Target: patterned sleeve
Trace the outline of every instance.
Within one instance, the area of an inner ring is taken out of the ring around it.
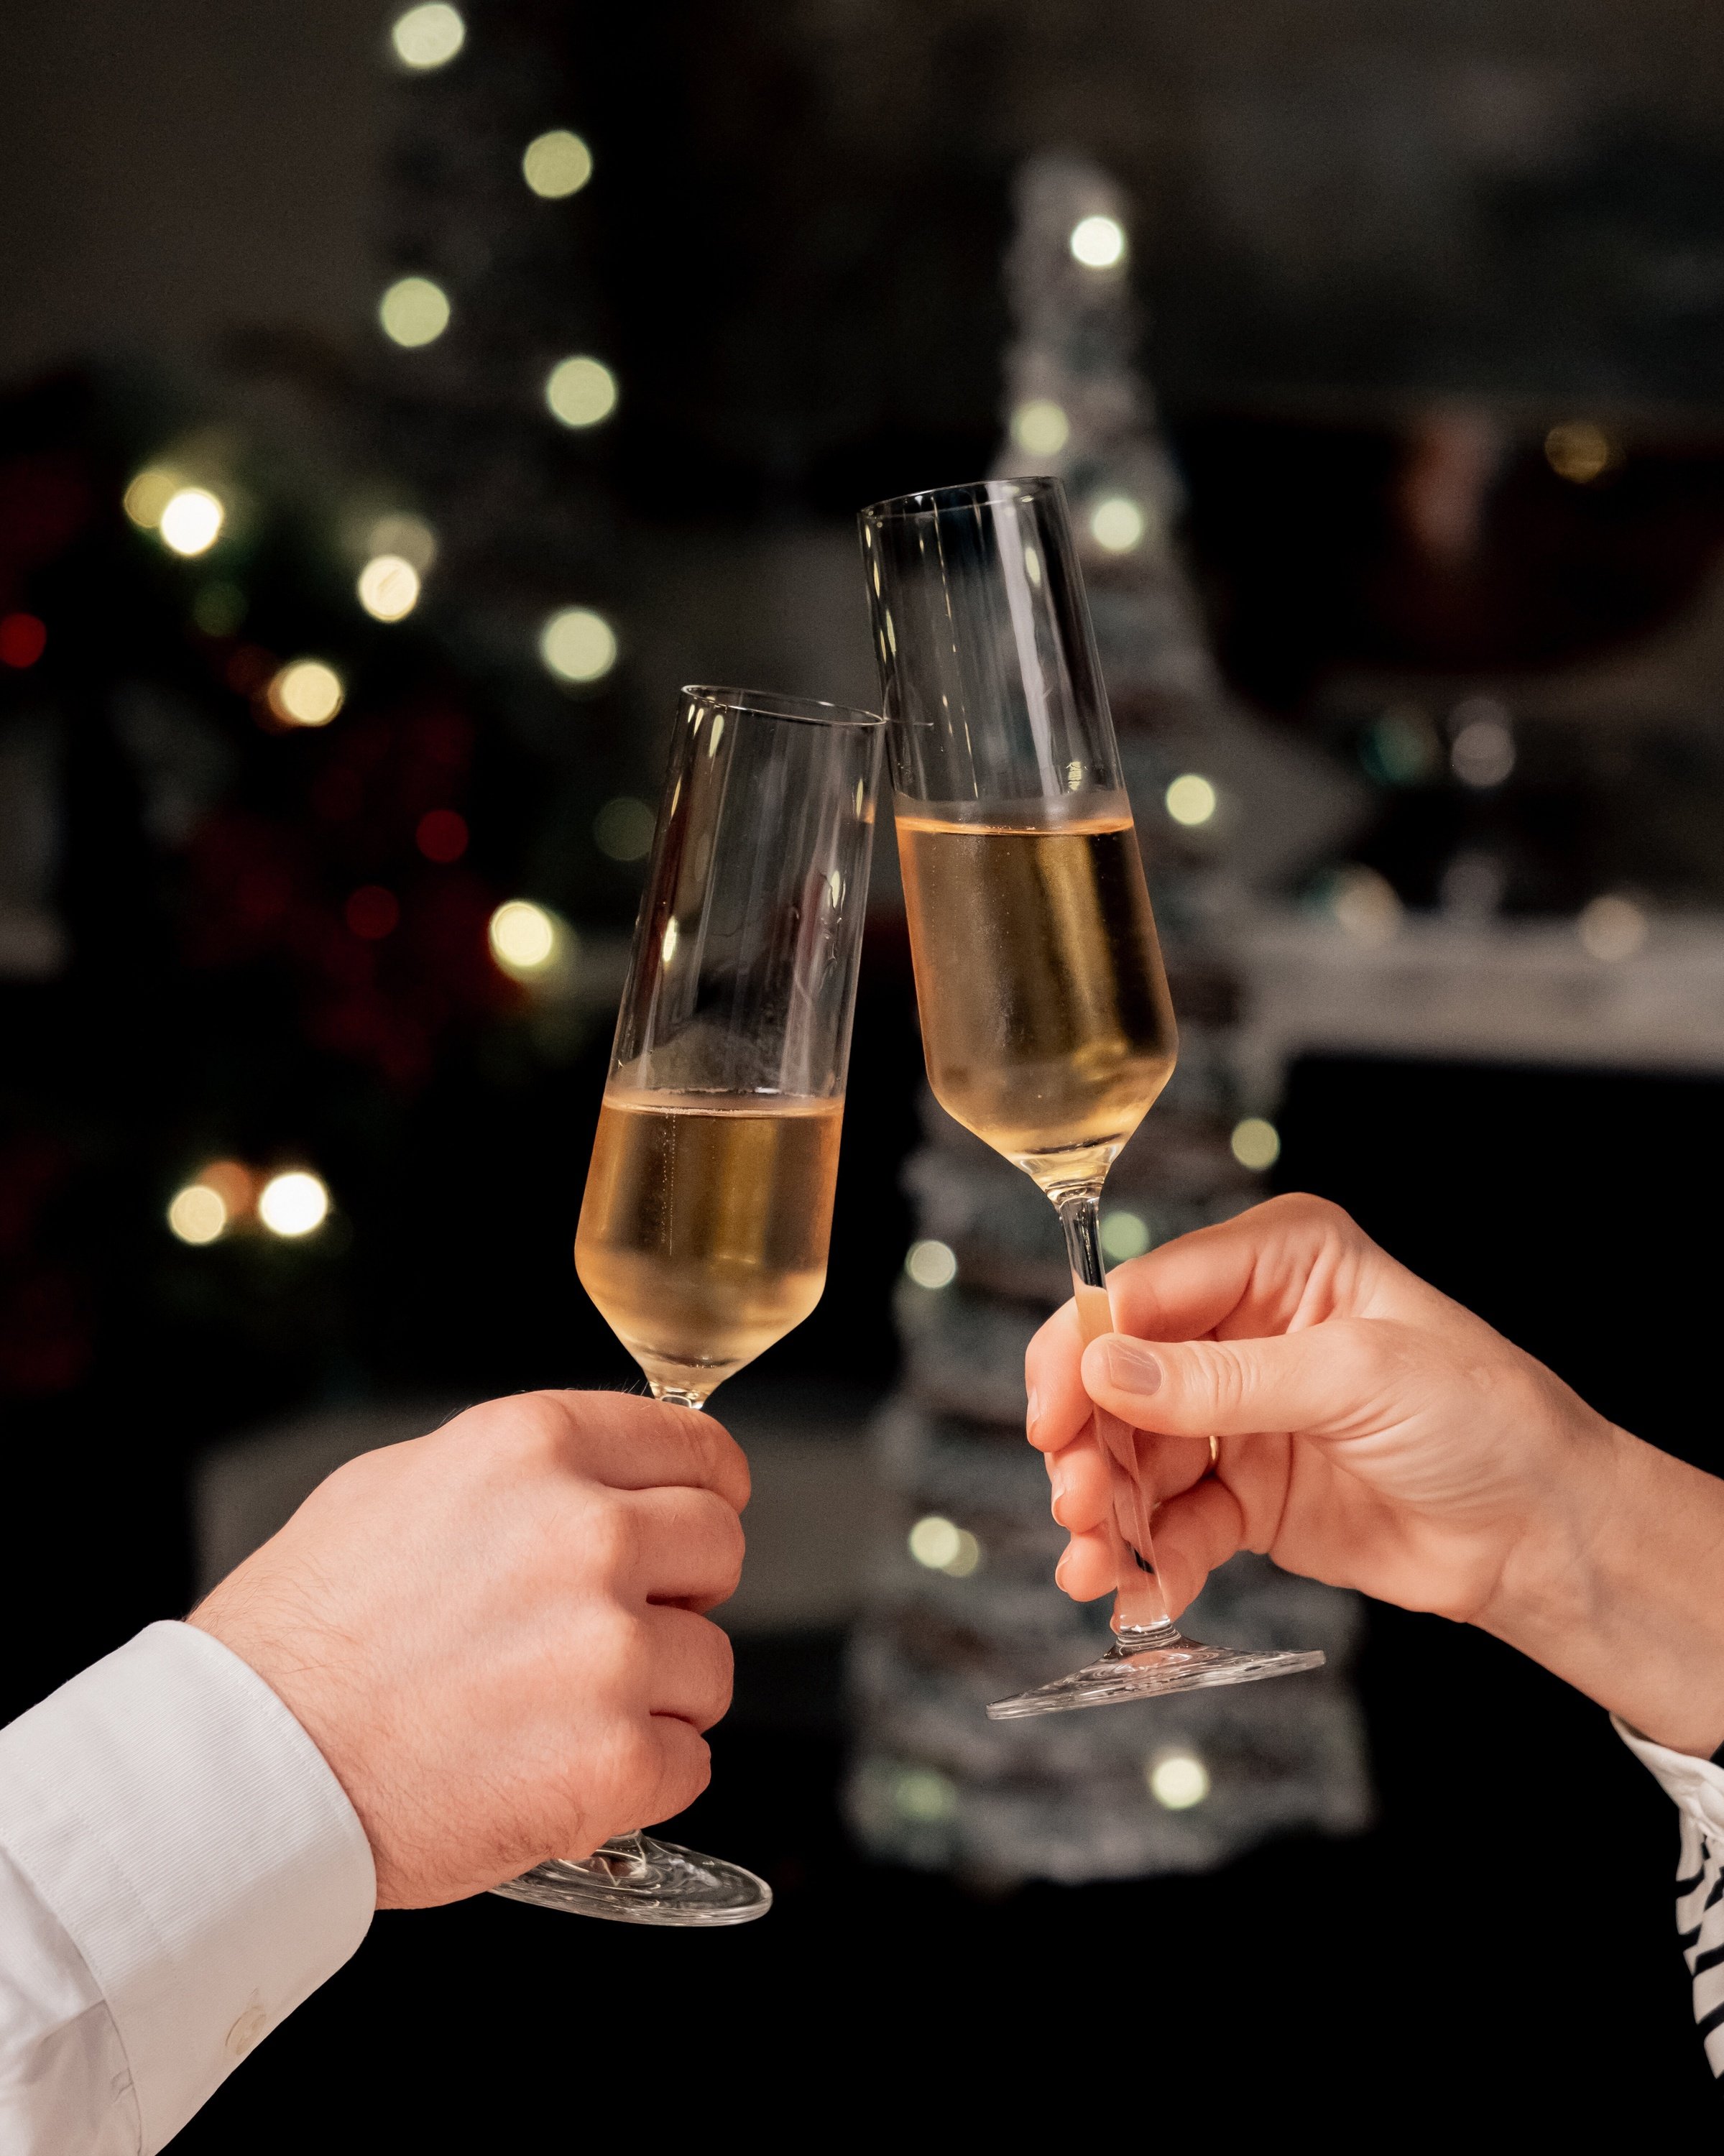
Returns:
[[[1654,1743],[1613,1716],[1617,1732],[1677,1804],[1680,1822],[1680,1840],[1675,1892],[1678,1942],[1691,1978],[1696,2024],[1713,2076],[1724,2081],[1724,1752],[1709,1761],[1679,1753]]]

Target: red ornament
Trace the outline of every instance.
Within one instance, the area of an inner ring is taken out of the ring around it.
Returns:
[[[38,618],[26,613],[13,613],[0,618],[0,663],[17,670],[28,669],[42,656],[47,641],[46,627]]]

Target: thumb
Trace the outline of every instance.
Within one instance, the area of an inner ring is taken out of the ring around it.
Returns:
[[[1095,1404],[1137,1429],[1162,1434],[1224,1436],[1288,1430],[1316,1439],[1354,1434],[1387,1392],[1384,1346],[1371,1321],[1333,1320],[1293,1333],[1255,1339],[1148,1342],[1116,1333],[1098,1337],[1085,1351],[1081,1368],[1084,1388]]]

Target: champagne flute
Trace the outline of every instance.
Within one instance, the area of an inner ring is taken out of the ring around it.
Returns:
[[[1063,1229],[1085,1339],[1112,1329],[1100,1240],[1100,1194],[1109,1168],[1169,1079],[1177,1055],[1174,1019],[1062,490],[1057,480],[1030,477],[951,486],[875,504],[859,519],[890,751],[897,833],[929,1083],[944,1109],[1033,1178],[1052,1202]],[[991,1717],[1011,1718],[1287,1674],[1321,1665],[1320,1652],[1239,1652],[1188,1640],[1171,1621],[1154,1564],[1153,1499],[1133,1430],[1098,1412],[1095,1429],[1110,1471],[1116,1595],[1110,1650],[1073,1674],[989,1705]]]
[[[640,1367],[655,1398],[700,1409],[718,1386],[811,1313],[824,1284],[849,1048],[866,895],[883,726],[879,718],[827,704],[737,689],[685,687],[576,1240],[575,1268],[589,1296]],[[635,1833],[616,1837],[584,1861],[549,1861],[495,1891],[508,1897],[625,1922],[690,1927],[739,1923],[766,1913],[772,1890],[743,1868]]]

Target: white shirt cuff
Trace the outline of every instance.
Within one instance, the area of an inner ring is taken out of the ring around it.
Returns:
[[[364,1830],[333,1773],[290,1711],[250,1667],[208,1634],[182,1624],[156,1623],[0,1732],[0,1844],[74,1942],[106,2001],[131,2071],[146,2156],[171,2139],[255,2043],[352,1955],[367,1930],[375,1904],[375,1871]]]
[[[1612,1724],[1628,1747],[1649,1769],[1685,1815],[1709,1840],[1724,1843],[1724,1768],[1707,1759],[1674,1751],[1648,1738],[1613,1713]]]

